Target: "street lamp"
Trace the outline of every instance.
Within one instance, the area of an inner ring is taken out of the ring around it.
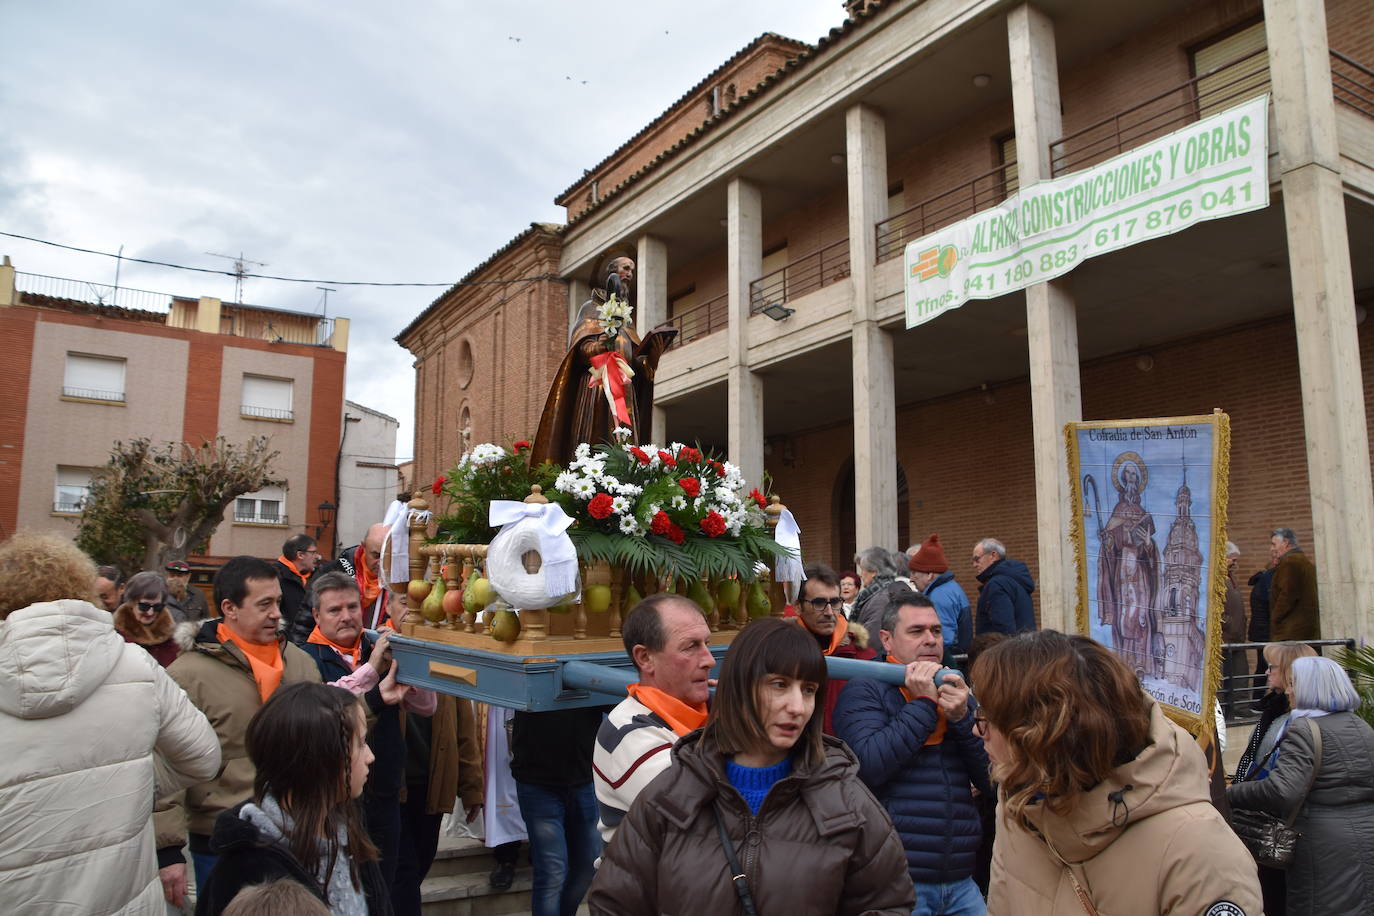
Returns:
[[[776,321],[781,321],[794,314],[795,309],[786,306],[779,302],[773,302],[761,309],[761,313]]]
[[[319,522],[315,529],[315,537],[317,541],[320,537],[324,529],[328,527],[333,520],[337,507],[331,502],[326,500],[317,507],[318,518]]]

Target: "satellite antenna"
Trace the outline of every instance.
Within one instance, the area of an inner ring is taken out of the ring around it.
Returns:
[[[248,265],[263,267],[268,265],[264,262],[259,262],[251,260],[245,258],[241,251],[237,256],[206,252],[207,255],[227,259],[233,263],[233,273],[235,277],[235,303],[242,304],[242,290],[245,277],[248,273]]]

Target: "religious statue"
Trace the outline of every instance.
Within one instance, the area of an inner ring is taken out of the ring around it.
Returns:
[[[1155,524],[1152,515],[1142,506],[1142,494],[1148,483],[1148,473],[1139,454],[1125,451],[1117,457],[1112,469],[1112,482],[1118,493],[1118,500],[1107,523],[1099,528],[1098,587],[1099,622],[1111,626],[1115,652],[1140,675],[1156,675],[1156,660],[1152,657],[1158,644],[1159,623],[1157,606],[1160,578],[1160,554],[1154,540]]]
[[[547,460],[563,465],[571,461],[578,443],[600,444],[611,440],[612,431],[621,426],[630,429],[632,443],[645,441],[652,409],[654,376],[661,354],[670,346],[678,331],[663,326],[647,333],[642,341],[633,329],[630,296],[635,264],[629,257],[619,257],[611,261],[604,288],[594,289],[592,298],[583,304],[571,331],[569,349],[557,371],[545,403],[531,453],[532,465]]]

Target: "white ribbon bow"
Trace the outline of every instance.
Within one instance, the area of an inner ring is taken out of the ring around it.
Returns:
[[[577,575],[577,560],[575,547],[565,531],[574,522],[557,503],[537,504],[506,500],[493,500],[489,505],[489,524],[494,527],[501,526],[501,530],[488,548],[490,552],[498,549],[497,541],[525,527],[536,527],[539,536],[541,563],[545,594],[552,600],[576,591]],[[493,580],[491,586],[501,593],[501,584]]]
[[[787,509],[783,509],[779,516],[778,523],[774,531],[774,538],[777,544],[789,549],[791,553],[787,556],[777,558],[775,565],[775,581],[782,582],[801,583],[805,578],[800,552],[800,529],[792,513]]]

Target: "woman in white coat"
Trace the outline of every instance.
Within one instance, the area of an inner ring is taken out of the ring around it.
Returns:
[[[124,641],[114,630],[108,613],[92,605],[96,572],[93,562],[69,542],[55,536],[19,533],[0,546],[0,728],[6,751],[0,755],[0,896],[6,913],[50,916],[166,913],[150,816],[156,799],[215,776],[221,753],[212,727],[144,648]]]

